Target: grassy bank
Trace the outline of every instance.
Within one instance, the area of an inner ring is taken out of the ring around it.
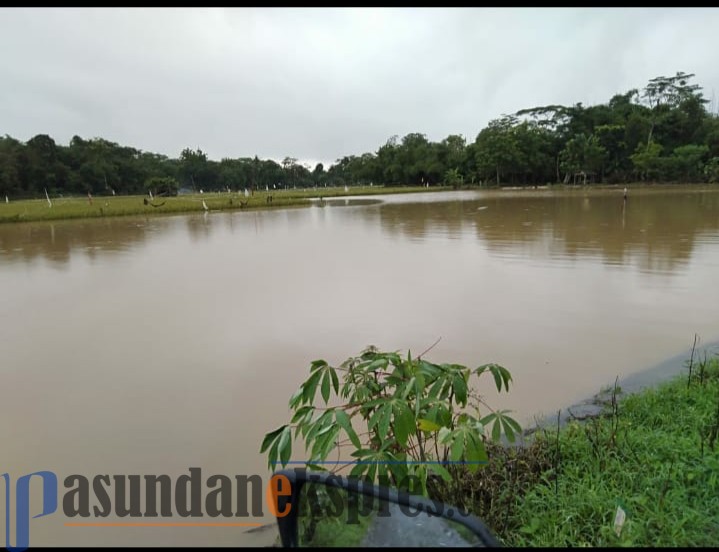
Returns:
[[[460,488],[443,490],[447,502],[461,503],[483,518],[507,545],[522,546],[710,546],[719,542],[719,363],[716,358],[698,365],[695,361],[691,383],[686,374],[660,386],[618,399],[615,404],[607,406],[606,415],[586,422],[572,422],[559,431],[549,429],[538,432],[529,447],[504,449],[495,445],[490,452],[490,464],[475,474],[462,474]],[[618,536],[615,532],[614,522],[618,504],[629,514]]]
[[[241,193],[210,193],[157,198],[146,204],[147,196],[122,196],[96,197],[90,202],[87,197],[79,198],[51,198],[52,206],[44,199],[0,202],[0,222],[16,222],[139,215],[155,215],[205,211],[205,204],[209,211],[244,209],[261,209],[308,205],[311,198],[323,197],[324,198],[357,195],[373,195],[399,193],[411,193],[433,191],[444,191],[450,189],[445,187],[367,187],[350,187],[346,192],[344,188],[328,188],[301,190],[283,190],[268,192],[258,192],[248,197]],[[272,202],[267,202],[270,195]]]
[[[347,191],[342,187],[299,190],[280,190],[269,192],[258,192],[246,198],[243,193],[208,193],[156,198],[148,204],[144,202],[149,196],[99,196],[94,198],[91,204],[87,197],[50,198],[53,206],[49,206],[46,199],[16,200],[6,203],[0,197],[0,223],[139,215],[155,215],[200,212],[207,210],[212,211],[245,209],[250,210],[309,205],[312,198],[323,198],[445,191],[455,189],[447,186],[421,187],[414,186],[394,187],[372,186],[350,187]],[[632,189],[714,189],[717,185],[707,185],[634,183],[626,186]],[[594,184],[589,187],[557,184],[547,187],[540,187],[536,191],[557,191],[622,189],[625,185]],[[534,190],[532,186],[522,187],[464,185],[457,190]],[[268,196],[272,196],[272,201],[268,203]]]

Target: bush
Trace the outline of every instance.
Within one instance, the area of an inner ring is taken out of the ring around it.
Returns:
[[[491,440],[499,441],[503,433],[511,442],[522,429],[505,411],[493,411],[471,386],[471,379],[491,372],[498,391],[508,390],[512,375],[498,364],[486,364],[473,370],[458,364],[434,364],[420,358],[402,357],[396,352],[381,352],[371,346],[358,356],[350,358],[337,368],[322,360],[315,360],[310,367],[310,376],[290,399],[289,405],[294,412],[290,422],[267,434],[263,441],[260,453],[267,452],[270,468],[278,462],[285,466],[291,457],[293,437],[302,436],[310,456],[306,463],[309,468],[318,469],[332,451],[348,445],[354,449],[350,456],[363,462],[355,465],[350,474],[401,486],[412,476],[421,483],[421,489],[411,489],[426,495],[429,470],[448,482],[452,478],[447,468],[451,462],[467,462],[469,471],[474,472],[487,461],[485,429],[491,425]],[[315,406],[315,399],[318,388],[325,406]],[[344,372],[342,387],[337,372]]]

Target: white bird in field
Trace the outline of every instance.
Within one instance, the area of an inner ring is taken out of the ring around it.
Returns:
[[[205,211],[208,211],[209,210],[207,204],[206,206],[206,202],[203,200],[202,199],[202,204]]]
[[[150,199],[151,201],[154,200],[153,195],[151,191],[152,190],[147,191],[149,192]]]

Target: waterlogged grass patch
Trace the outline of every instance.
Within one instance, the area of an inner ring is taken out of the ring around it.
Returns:
[[[257,192],[246,197],[244,193],[234,192],[228,193],[222,192],[186,195],[174,197],[156,197],[151,200],[146,196],[95,196],[91,201],[86,197],[50,198],[50,201],[43,199],[0,202],[0,222],[16,222],[138,215],[151,215],[243,209],[263,209],[292,206],[306,206],[311,204],[310,199],[320,197],[324,198],[357,195],[375,195],[395,193],[405,193],[448,190],[446,187],[425,188],[421,187],[395,187],[367,186],[346,188],[342,187],[299,190],[285,190]]]

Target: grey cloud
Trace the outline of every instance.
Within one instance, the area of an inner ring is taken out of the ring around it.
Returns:
[[[489,120],[525,107],[555,103],[598,103],[630,88],[641,88],[651,77],[693,71],[708,98],[719,85],[719,71],[712,58],[719,45],[719,11],[713,9],[257,9],[2,9],[0,20],[0,131],[24,140],[43,132],[66,144],[75,133],[85,137],[100,136],[125,144],[175,156],[185,147],[200,147],[214,159],[256,155],[278,159],[288,155],[310,162],[330,163],[341,156],[375,150],[391,136],[421,131],[435,141],[457,132],[471,140]]]

